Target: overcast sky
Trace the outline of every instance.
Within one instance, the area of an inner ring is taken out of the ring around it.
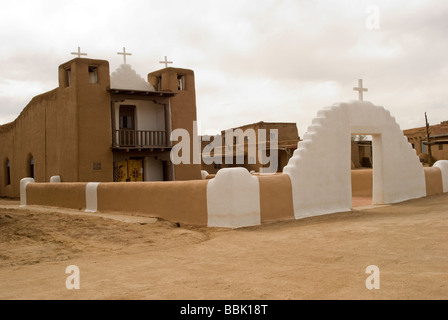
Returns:
[[[424,126],[424,111],[428,113],[430,124],[436,124],[448,119],[448,0],[369,1],[349,0],[345,1],[265,0],[258,1],[168,0],[46,1],[0,0],[0,123],[13,121],[33,96],[53,89],[58,86],[57,71],[59,65],[75,57],[69,53],[77,50],[78,46],[92,58],[109,60],[111,73],[124,61],[116,53],[124,48],[133,54],[126,60],[144,79],[148,73],[164,67],[158,62],[166,56],[175,63],[169,66],[192,69],[195,73],[198,118],[203,132],[225,129],[259,121],[296,122],[301,137],[319,110],[334,103],[357,99],[358,95],[353,89],[361,77],[369,91],[364,94],[364,99],[387,108],[403,129]]]

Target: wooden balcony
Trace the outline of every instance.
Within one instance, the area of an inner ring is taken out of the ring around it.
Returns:
[[[161,148],[165,148],[169,147],[167,136],[167,132],[165,131],[136,130],[121,129],[117,130],[113,133],[113,148],[118,149],[144,149]]]

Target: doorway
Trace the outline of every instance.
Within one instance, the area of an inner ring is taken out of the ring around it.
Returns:
[[[135,119],[135,111],[136,107],[132,105],[121,105],[119,109],[119,140],[121,146],[134,146],[136,141],[135,136],[135,130],[136,126]]]
[[[372,205],[373,191],[373,143],[371,135],[352,134],[351,139],[351,180],[352,202],[352,208]]]

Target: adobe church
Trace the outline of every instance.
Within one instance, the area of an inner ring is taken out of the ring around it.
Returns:
[[[146,80],[141,77],[126,63],[110,74],[108,61],[83,58],[76,58],[59,66],[59,87],[32,99],[15,121],[0,126],[0,159],[2,167],[0,171],[0,196],[19,197],[19,181],[25,177],[32,177],[38,182],[48,182],[52,176],[59,176],[63,182],[156,181],[167,181],[201,179],[201,166],[197,164],[187,164],[173,165],[170,160],[171,142],[169,138],[172,130],[179,128],[188,130],[193,140],[193,123],[196,119],[196,107],[194,74],[192,70],[168,67],[148,74]]]

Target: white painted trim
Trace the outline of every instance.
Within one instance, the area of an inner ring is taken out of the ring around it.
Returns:
[[[96,212],[97,210],[98,205],[97,198],[97,188],[99,184],[100,183],[92,182],[88,182],[86,186],[86,207],[85,212]]]
[[[448,192],[448,160],[440,160],[435,163],[434,163],[433,167],[438,167],[441,171],[442,178],[443,192]]]
[[[27,205],[26,194],[26,188],[27,184],[32,183],[33,183],[36,181],[32,178],[22,178],[20,182],[20,206],[23,207]]]
[[[58,174],[57,176],[54,176],[50,177],[50,183],[61,183],[61,178]]]
[[[247,169],[239,167],[237,168],[227,168],[219,170],[215,177],[208,182],[207,187],[207,206],[208,220],[207,225],[210,227],[221,227],[234,228],[257,225],[261,225],[260,206],[260,191],[258,178],[251,175]]]
[[[209,174],[206,170],[201,170],[201,176],[202,180],[205,180],[206,178]]]

